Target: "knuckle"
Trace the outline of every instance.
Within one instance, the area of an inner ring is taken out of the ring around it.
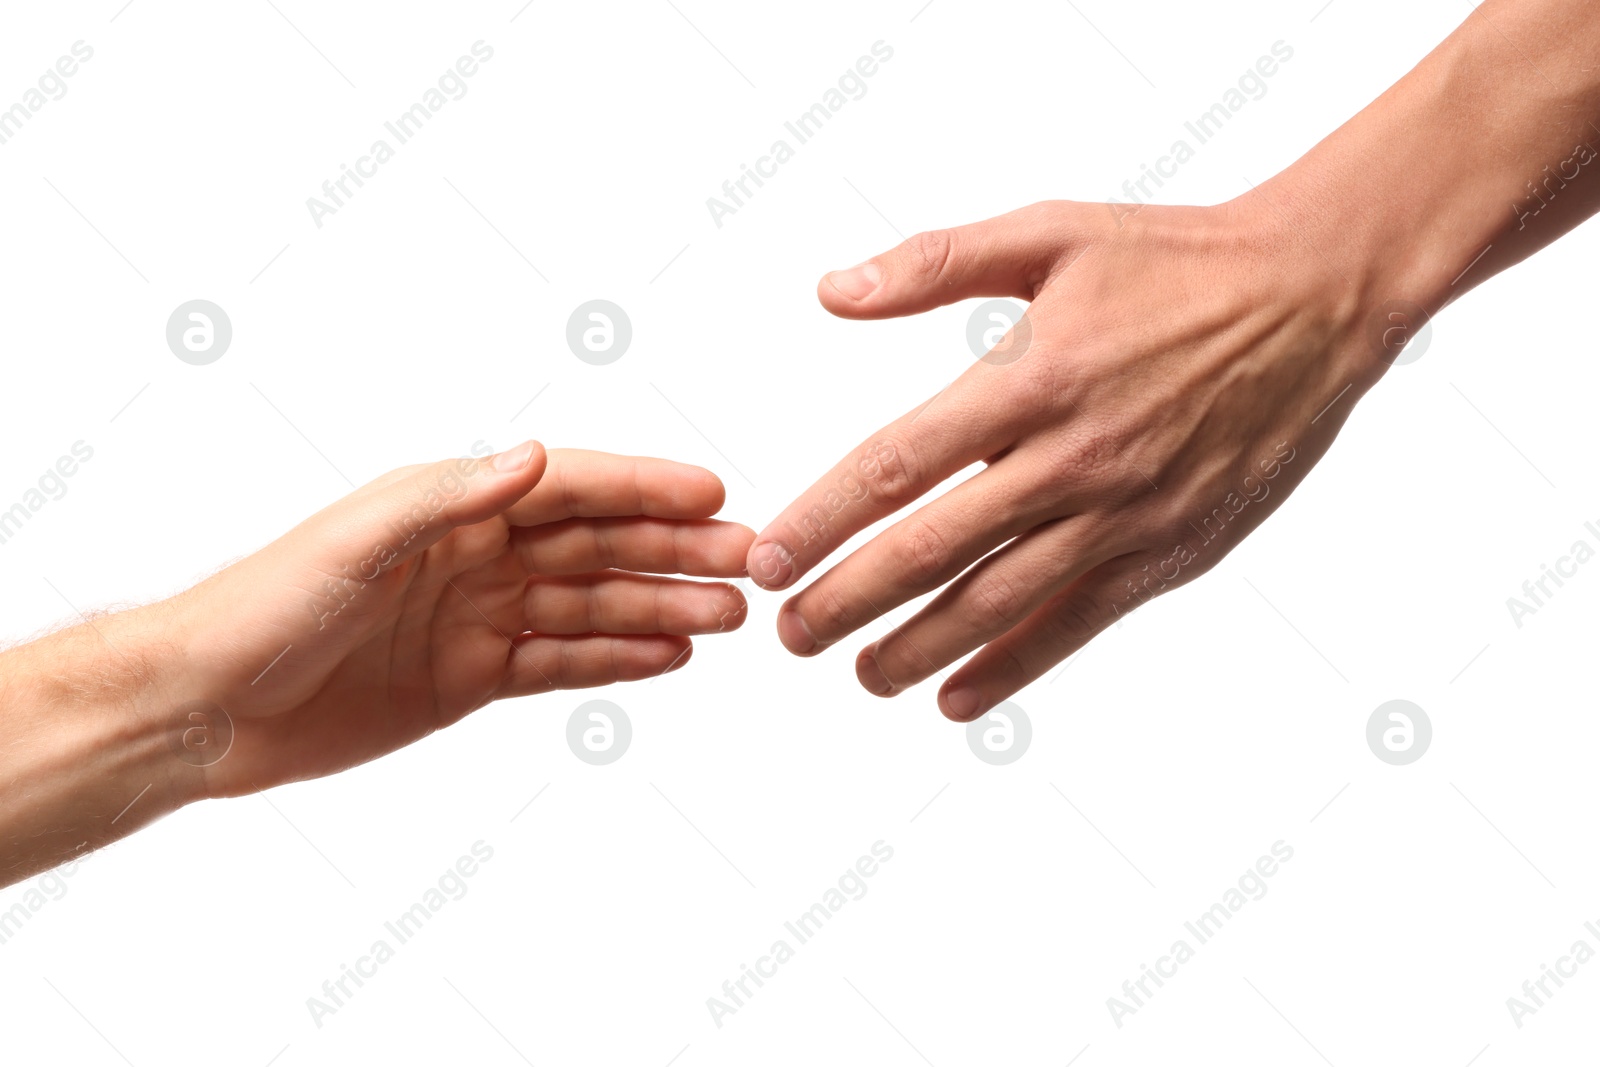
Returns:
[[[577,654],[572,642],[561,641],[556,643],[556,661],[554,671],[555,683],[558,688],[573,688],[580,674]]]
[[[720,587],[717,621],[717,632],[724,632],[737,629],[744,623],[749,605],[742,594],[734,585],[723,583]]]
[[[1117,435],[1108,427],[1097,424],[1086,427],[1079,439],[1076,450],[1080,464],[1094,471],[1101,471],[1121,465],[1123,452],[1117,440]]]
[[[1047,343],[1034,337],[1029,351],[1007,368],[1013,372],[1006,375],[1003,388],[1005,404],[1011,418],[1021,423],[1030,424],[1055,418],[1062,409],[1071,409],[1065,399],[1070,395],[1062,382],[1057,360],[1046,349]]]
[[[950,230],[934,230],[921,232],[908,239],[904,246],[906,253],[904,259],[910,272],[915,279],[922,282],[938,280],[944,276],[953,259],[954,239]]]
[[[1077,484],[1088,482],[1099,487],[1117,482],[1127,473],[1138,479],[1129,467],[1115,430],[1102,422],[1083,420],[1055,439],[1048,454],[1046,475],[1056,481]]]
[[[1110,613],[1101,609],[1094,599],[1080,594],[1063,601],[1049,616],[1046,623],[1047,639],[1050,646],[1064,655],[1103,627],[1102,615]]]
[[[970,592],[970,608],[981,625],[988,629],[1008,630],[1020,621],[1023,599],[1013,582],[1001,575],[990,574],[975,582]]]
[[[998,649],[999,659],[992,667],[999,677],[1006,680],[1008,684],[1020,687],[1037,676],[1028,662],[1024,660],[1021,651],[1007,643],[989,646]]]
[[[912,450],[904,441],[891,437],[882,437],[866,447],[858,459],[858,469],[868,485],[870,493],[882,504],[897,506],[904,503],[918,495],[920,472]]]
[[[857,606],[845,597],[833,583],[824,583],[811,589],[808,602],[803,613],[816,637],[822,641],[831,641],[854,630],[857,624]]]
[[[908,575],[915,584],[922,585],[937,582],[945,575],[953,560],[953,553],[948,542],[934,523],[919,516],[911,519],[900,539],[899,554],[904,561]]]
[[[879,668],[896,691],[920,682],[934,669],[930,663],[902,633],[894,632],[878,643],[875,655]]]

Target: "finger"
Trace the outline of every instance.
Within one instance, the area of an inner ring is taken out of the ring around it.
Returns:
[[[613,568],[632,571],[712,577],[738,577],[744,575],[746,555],[755,535],[747,526],[715,520],[667,520],[639,517],[593,519],[573,519],[512,530],[512,544],[524,566],[532,573],[550,575],[580,574]]]
[[[686,636],[735,630],[744,622],[748,606],[737,589],[724,583],[700,583],[615,571],[571,577],[533,579],[523,596],[523,629],[546,635],[605,634],[665,634]]]
[[[784,646],[797,655],[815,654],[881,615],[950,581],[992,550],[1060,513],[1064,505],[1033,488],[1016,466],[1004,459],[899,522],[850,555],[788,601],[778,614],[777,631]]]
[[[549,470],[537,486],[508,510],[507,517],[514,526],[530,526],[578,517],[616,517],[640,515],[669,519],[695,519],[713,516],[724,503],[725,491],[720,478],[703,468],[661,459],[625,456],[582,450],[559,449],[550,451]]]
[[[451,459],[389,473],[315,514],[270,548],[323,573],[342,575],[351,580],[370,580],[424,551],[455,528],[481,522],[501,512],[536,486],[546,471],[547,457],[543,446],[532,440],[508,451],[480,459]]]
[[[1046,673],[1050,668],[1072,655],[1142,602],[1130,593],[1129,574],[1135,571],[1130,554],[1104,562],[1041,606],[1009,632],[991,642],[949,676],[937,697],[944,716],[962,723],[976,719]]]
[[[975,296],[1002,296],[1031,300],[1077,235],[1063,231],[1070,214],[1057,205],[1038,205],[974,224],[917,234],[893,249],[848,270],[831,272],[818,283],[818,298],[828,311],[841,317],[866,319],[910,315]]]
[[[569,638],[526,634],[517,639],[508,653],[506,670],[495,700],[565,689],[588,688],[655,677],[681,668],[692,655],[692,646],[687,638],[659,634],[644,636],[589,635]]]
[[[756,583],[769,590],[785,589],[857,532],[915,500],[962,469],[995,454],[1012,443],[1016,432],[1007,420],[984,410],[961,380],[944,393],[949,411],[920,420],[921,409],[904,415],[847,456],[795,501],[759,534],[748,556],[747,571]]]
[[[972,567],[912,618],[858,655],[856,673],[863,687],[879,696],[892,696],[920,682],[979,647],[1005,634],[1111,553],[1095,553],[1095,522],[1082,515],[1041,526]]]

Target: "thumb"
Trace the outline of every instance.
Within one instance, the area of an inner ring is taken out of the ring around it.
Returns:
[[[829,312],[840,317],[871,319],[915,314],[971,297],[1011,297],[1031,301],[1069,245],[1075,244],[1070,209],[1076,205],[1040,204],[975,224],[919,233],[893,249],[852,268],[827,274],[818,284],[818,299]]]
[[[545,448],[535,440],[485,458],[455,458],[393,472],[354,492],[306,521],[286,539],[309,547],[308,562],[330,574],[354,568],[368,581],[423,552],[456,528],[481,522],[501,513],[528,493],[541,479],[548,463]]]

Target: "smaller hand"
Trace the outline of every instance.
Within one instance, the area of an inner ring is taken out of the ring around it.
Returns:
[[[265,548],[218,573],[170,602],[186,669],[178,696],[212,702],[226,711],[234,732],[227,755],[204,769],[209,796],[234,795],[342,770],[409,744],[496,699],[652,677],[681,667],[691,655],[691,636],[735,630],[746,617],[744,598],[730,584],[683,582],[663,574],[740,577],[753,532],[712,518],[725,500],[722,482],[706,470],[673,462],[540,447],[531,443],[482,460],[451,460],[393,471],[326,508]]]

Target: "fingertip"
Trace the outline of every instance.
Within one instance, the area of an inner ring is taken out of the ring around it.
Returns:
[[[534,476],[535,480],[540,477],[548,464],[548,455],[542,443],[536,440],[530,439],[519,445],[490,457],[490,467],[495,473],[505,475],[517,474]]]
[[[620,654],[625,667],[617,673],[617,680],[639,680],[657,677],[677,671],[689,661],[693,653],[693,644],[688,637],[668,634],[612,636],[613,654]]]
[[[683,667],[692,657],[694,649],[693,642],[686,637],[669,641],[676,646],[676,650],[670,661],[662,671],[663,674],[675,672]]]
[[[895,695],[895,689],[883,671],[876,658],[877,645],[873,644],[862,650],[858,655],[855,666],[858,681],[864,689],[876,696],[887,697]]]
[[[719,614],[717,632],[729,632],[740,629],[748,617],[748,602],[740,590],[731,584],[725,583],[721,585],[728,606]]]
[[[715,515],[726,504],[726,487],[719,475],[702,467],[703,483],[701,491],[709,509],[708,515]]]
[[[787,587],[795,579],[794,555],[783,543],[772,539],[757,540],[749,550],[746,565],[749,576],[755,584],[767,591],[778,591]]]
[[[817,291],[819,302],[833,314],[844,316],[863,313],[862,305],[879,290],[883,282],[883,270],[875,260],[869,260],[852,268],[827,273],[819,281]]]
[[[797,656],[811,656],[822,650],[817,640],[802,616],[793,606],[792,601],[781,609],[776,622],[777,633],[780,641],[788,651]]]
[[[984,712],[982,694],[973,686],[953,678],[943,685],[938,696],[939,708],[946,718],[958,723],[968,723],[980,717]]]
[[[671,506],[675,514],[686,517],[711,517],[721,510],[726,500],[726,488],[720,477],[709,469],[689,464],[679,464],[670,490]]]
[[[701,576],[734,579],[748,576],[748,555],[755,537],[754,531],[740,524],[715,520],[705,520],[715,524],[706,531],[705,557],[691,573]]]

